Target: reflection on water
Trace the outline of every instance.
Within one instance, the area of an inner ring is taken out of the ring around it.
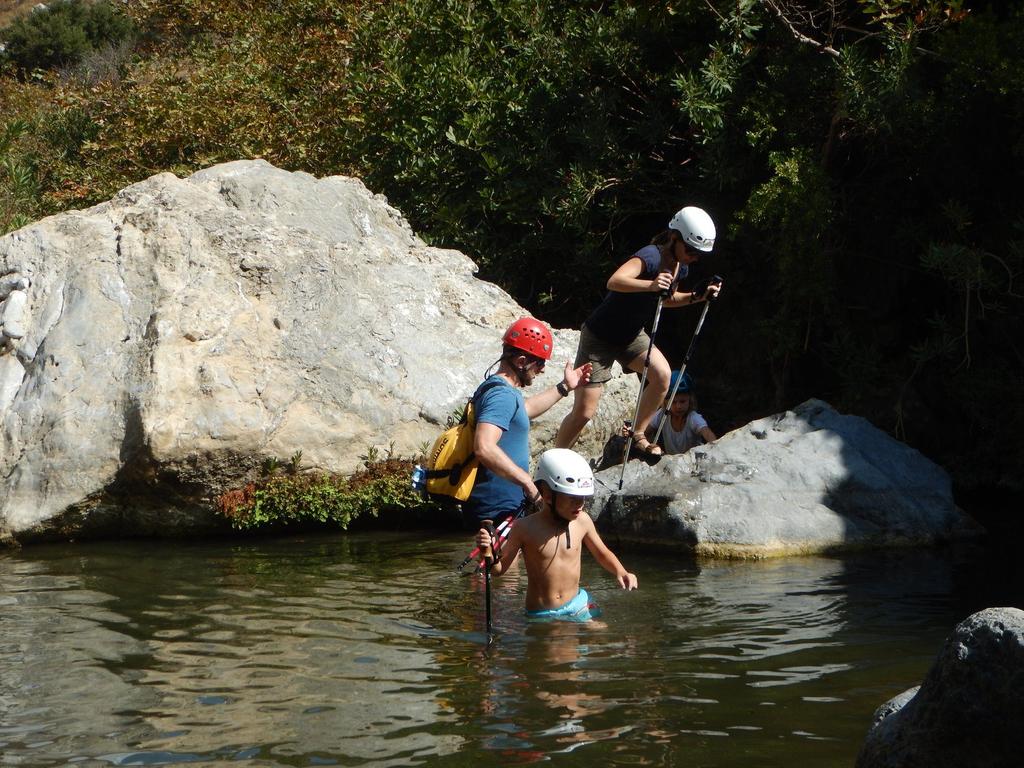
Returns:
[[[598,566],[586,560],[583,581],[605,612],[594,624],[527,623],[522,615],[524,574],[514,573],[492,584],[497,640],[488,646],[483,630],[483,586],[479,577],[460,578],[453,569],[468,549],[466,539],[416,533],[355,535],[237,543],[125,543],[43,547],[0,555],[0,753],[4,765],[151,765],[172,764],[329,765],[520,764],[552,759],[620,764],[686,764],[712,766],[850,765],[876,705],[919,681],[952,625],[984,604],[983,585],[964,590],[957,582],[958,562],[950,553],[898,553],[846,559],[806,558],[763,563],[694,563],[624,551],[623,558],[640,577],[641,590],[624,594]]]

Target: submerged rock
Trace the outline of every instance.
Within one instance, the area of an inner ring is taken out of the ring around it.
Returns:
[[[700,555],[715,557],[759,557],[902,545],[931,544],[980,533],[980,528],[960,511],[953,500],[951,482],[945,471],[915,450],[895,440],[862,418],[840,414],[823,401],[809,400],[793,410],[753,422],[713,443],[650,464],[636,460],[627,463],[622,490],[617,490],[622,467],[613,467],[597,473],[597,494],[592,512],[602,532],[626,541],[686,546]]]
[[[956,626],[922,684],[899,695],[879,708],[856,763],[857,768],[1015,768],[1021,765],[1022,748],[1020,726],[1024,721],[1024,698],[1021,694],[1021,675],[1024,668],[1024,612],[1015,608],[989,608],[972,615]]]
[[[167,172],[127,188],[102,205],[51,217],[0,238],[0,537],[184,532],[218,524],[210,510],[212,497],[251,478],[266,458],[287,459],[301,450],[303,467],[352,472],[371,448],[411,456],[431,441],[499,357],[502,331],[525,311],[501,289],[475,278],[476,265],[463,253],[425,246],[395,209],[354,179],[285,172],[259,160],[216,165],[182,180]],[[560,381],[564,362],[574,357],[578,332],[556,330],[553,362],[527,395]],[[618,419],[635,390],[618,377],[590,434],[601,435]],[[562,401],[534,425],[534,447],[550,441],[570,403]]]

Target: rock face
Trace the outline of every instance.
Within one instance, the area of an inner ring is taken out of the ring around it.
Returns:
[[[125,189],[109,202],[84,211],[62,213],[0,238],[0,538],[190,533],[224,525],[211,512],[215,495],[250,480],[266,458],[288,459],[301,450],[303,466],[337,472],[352,472],[371,448],[412,456],[429,444],[499,356],[503,329],[526,312],[499,288],[474,278],[475,264],[462,253],[425,246],[397,211],[354,179],[288,173],[260,161],[242,161],[210,168],[184,180],[165,173]],[[670,538],[703,554],[755,556],[946,539],[966,530],[944,473],[918,453],[890,439],[861,419],[841,416],[823,403],[808,402],[793,412],[756,422],[716,443],[650,466],[631,461],[623,495],[596,500],[603,530],[643,540]],[[636,379],[619,375],[610,384],[578,450],[592,456],[634,406]],[[555,357],[531,393],[556,383],[577,348],[578,332],[555,330]],[[533,425],[533,452],[549,446],[570,402],[561,401]],[[598,475],[606,487],[617,488],[619,468]]]
[[[823,401],[809,400],[790,412],[755,421],[713,443],[677,456],[667,456],[651,465],[635,460],[627,464],[622,492],[617,492],[621,466],[597,473],[597,495],[592,512],[601,531],[627,541],[681,544],[706,557],[760,557],[896,545],[928,544],[979,533],[979,528],[961,513],[953,501],[950,479],[942,469],[915,450],[896,441],[861,418],[839,414]]]
[[[474,263],[462,253],[425,246],[395,209],[354,179],[284,172],[261,161],[241,161],[206,169],[185,180],[164,173],[127,189],[95,208],[53,216],[0,239],[0,536],[161,531],[212,523],[210,496],[250,478],[265,458],[302,454],[302,465],[342,472],[354,470],[370,447],[410,456],[435,437],[448,415],[467,398],[500,353],[500,336],[508,324],[527,313],[499,288],[474,278]],[[619,377],[613,383],[589,434],[604,437],[635,397],[635,384]],[[558,382],[565,361],[574,357],[578,333],[556,330],[553,363],[527,395]],[[570,403],[562,401],[534,425],[534,447],[549,442]]]
[[[857,768],[1016,768],[1022,761],[1020,724],[1024,723],[1024,698],[1020,691],[1024,664],[1024,611],[1013,608],[991,608],[973,614],[957,626],[921,686],[899,695],[876,711],[873,724],[856,764]]]

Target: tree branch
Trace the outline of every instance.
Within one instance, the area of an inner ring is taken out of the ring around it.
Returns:
[[[835,57],[840,57],[839,52],[831,46],[827,44],[814,39],[800,32],[785,14],[778,4],[773,0],[764,0],[765,4],[769,7],[789,30],[794,37],[801,42],[813,46],[822,52],[827,53]]]

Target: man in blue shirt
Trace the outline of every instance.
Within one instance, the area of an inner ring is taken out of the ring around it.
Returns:
[[[563,380],[556,385],[525,399],[521,390],[529,386],[542,371],[553,352],[552,334],[544,324],[534,318],[522,318],[511,325],[504,334],[502,355],[497,364],[497,371],[484,380],[474,397],[476,420],[473,451],[479,462],[479,469],[473,489],[465,508],[470,521],[476,528],[484,520],[498,521],[517,512],[525,500],[538,504],[541,498],[529,471],[529,425],[531,420],[542,414],[573,390],[589,381],[591,365],[588,361],[576,369],[566,363]]]

